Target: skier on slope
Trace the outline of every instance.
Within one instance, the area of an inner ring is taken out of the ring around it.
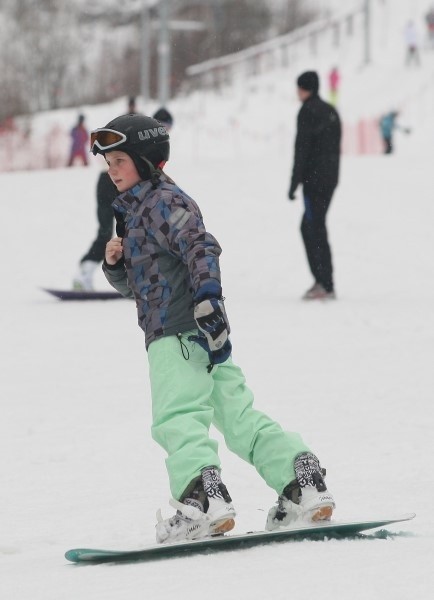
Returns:
[[[229,493],[221,478],[217,443],[209,437],[209,429],[212,423],[222,432],[229,449],[254,466],[266,483],[278,493],[278,502],[269,511],[266,526],[268,530],[287,526],[296,519],[330,520],[335,503],[324,482],[325,472],[299,434],[285,431],[274,421],[252,407],[253,396],[240,369],[232,362],[229,324],[223,300],[219,265],[220,245],[206,229],[198,205],[164,173],[163,168],[169,157],[169,135],[161,123],[144,115],[123,115],[91,133],[91,148],[94,154],[103,154],[109,167],[108,173],[120,193],[113,205],[117,222],[117,235],[107,244],[103,269],[108,280],[122,295],[135,298],[140,326],[144,331],[148,355],[153,417],[152,436],[167,452],[166,464],[176,515],[164,520],[160,515],[156,527],[157,542],[198,538],[232,530],[236,513]]]
[[[399,111],[391,111],[383,115],[379,120],[379,124],[380,132],[382,137],[384,149],[384,154],[392,154],[394,151],[394,145],[393,143],[394,133],[396,130],[400,130],[406,134],[412,133],[409,127],[402,127],[398,122],[399,115]]]
[[[71,129],[70,136],[72,141],[71,144],[70,153],[68,163],[68,167],[72,167],[76,159],[80,159],[84,166],[88,166],[88,157],[85,148],[89,139],[88,131],[85,126],[85,119],[84,115],[79,115],[76,125]]]

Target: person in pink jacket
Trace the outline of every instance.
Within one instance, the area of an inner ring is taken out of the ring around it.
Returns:
[[[329,92],[330,102],[335,108],[338,101],[338,96],[340,80],[340,76],[339,71],[337,67],[333,67],[329,74]]]
[[[89,134],[84,124],[85,119],[84,115],[79,115],[77,123],[72,129],[70,133],[72,141],[68,166],[71,167],[74,163],[76,159],[80,159],[85,167],[88,165],[88,150],[87,146],[89,138]]]

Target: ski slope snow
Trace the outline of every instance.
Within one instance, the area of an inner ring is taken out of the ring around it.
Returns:
[[[392,540],[305,542],[154,563],[77,568],[63,559],[65,549],[83,546],[130,548],[153,543],[156,509],[171,515],[163,452],[150,438],[151,412],[146,355],[132,302],[60,303],[43,292],[42,287],[69,287],[78,262],[96,231],[94,191],[101,164],[96,159],[92,167],[0,174],[3,247],[0,325],[1,336],[0,507],[0,597],[10,600],[107,600],[152,598],[166,600],[195,598],[251,600],[319,597],[323,600],[427,600],[432,597],[434,533],[431,505],[434,485],[429,462],[434,453],[433,428],[434,285],[432,276],[434,203],[431,173],[434,147],[432,110],[417,110],[417,97],[408,104],[414,127],[412,136],[397,139],[397,153],[391,156],[343,156],[341,181],[329,213],[329,232],[334,255],[338,301],[327,303],[303,303],[299,297],[311,283],[300,235],[301,201],[287,202],[293,123],[290,108],[281,139],[249,141],[253,152],[237,152],[237,134],[223,127],[217,144],[210,134],[196,147],[187,100],[178,100],[172,156],[166,171],[199,203],[207,226],[224,247],[221,262],[227,308],[233,332],[234,360],[240,364],[256,397],[256,407],[277,419],[285,427],[300,432],[328,469],[327,482],[337,502],[336,519],[358,519],[416,512],[416,520],[390,529],[402,533]],[[220,442],[223,476],[239,512],[235,532],[262,528],[275,495],[246,464],[227,451],[218,432],[211,433]],[[211,132],[223,111],[221,98],[207,95],[206,119]],[[430,88],[434,54],[425,51],[418,78]],[[94,108],[95,126],[104,124],[110,107]],[[400,70],[403,88],[411,86],[414,74]],[[263,114],[252,93],[252,110],[259,120]],[[97,289],[109,289],[101,272],[96,279]]]

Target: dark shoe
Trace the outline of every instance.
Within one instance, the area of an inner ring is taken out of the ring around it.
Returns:
[[[315,283],[302,297],[303,300],[326,300],[337,299],[334,291],[327,292],[323,286],[319,283]]]

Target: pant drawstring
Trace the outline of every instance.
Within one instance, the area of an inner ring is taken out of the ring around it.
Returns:
[[[185,360],[189,360],[189,351],[187,346],[182,340],[182,335],[183,334],[179,333],[177,335],[178,341],[179,339],[182,354]]]
[[[182,334],[180,333],[176,333],[177,337],[180,343],[181,351],[183,356],[185,360],[189,360],[189,350],[187,346],[182,340]],[[210,362],[210,363],[207,367],[207,372],[211,374],[213,367],[214,369],[214,362]]]

